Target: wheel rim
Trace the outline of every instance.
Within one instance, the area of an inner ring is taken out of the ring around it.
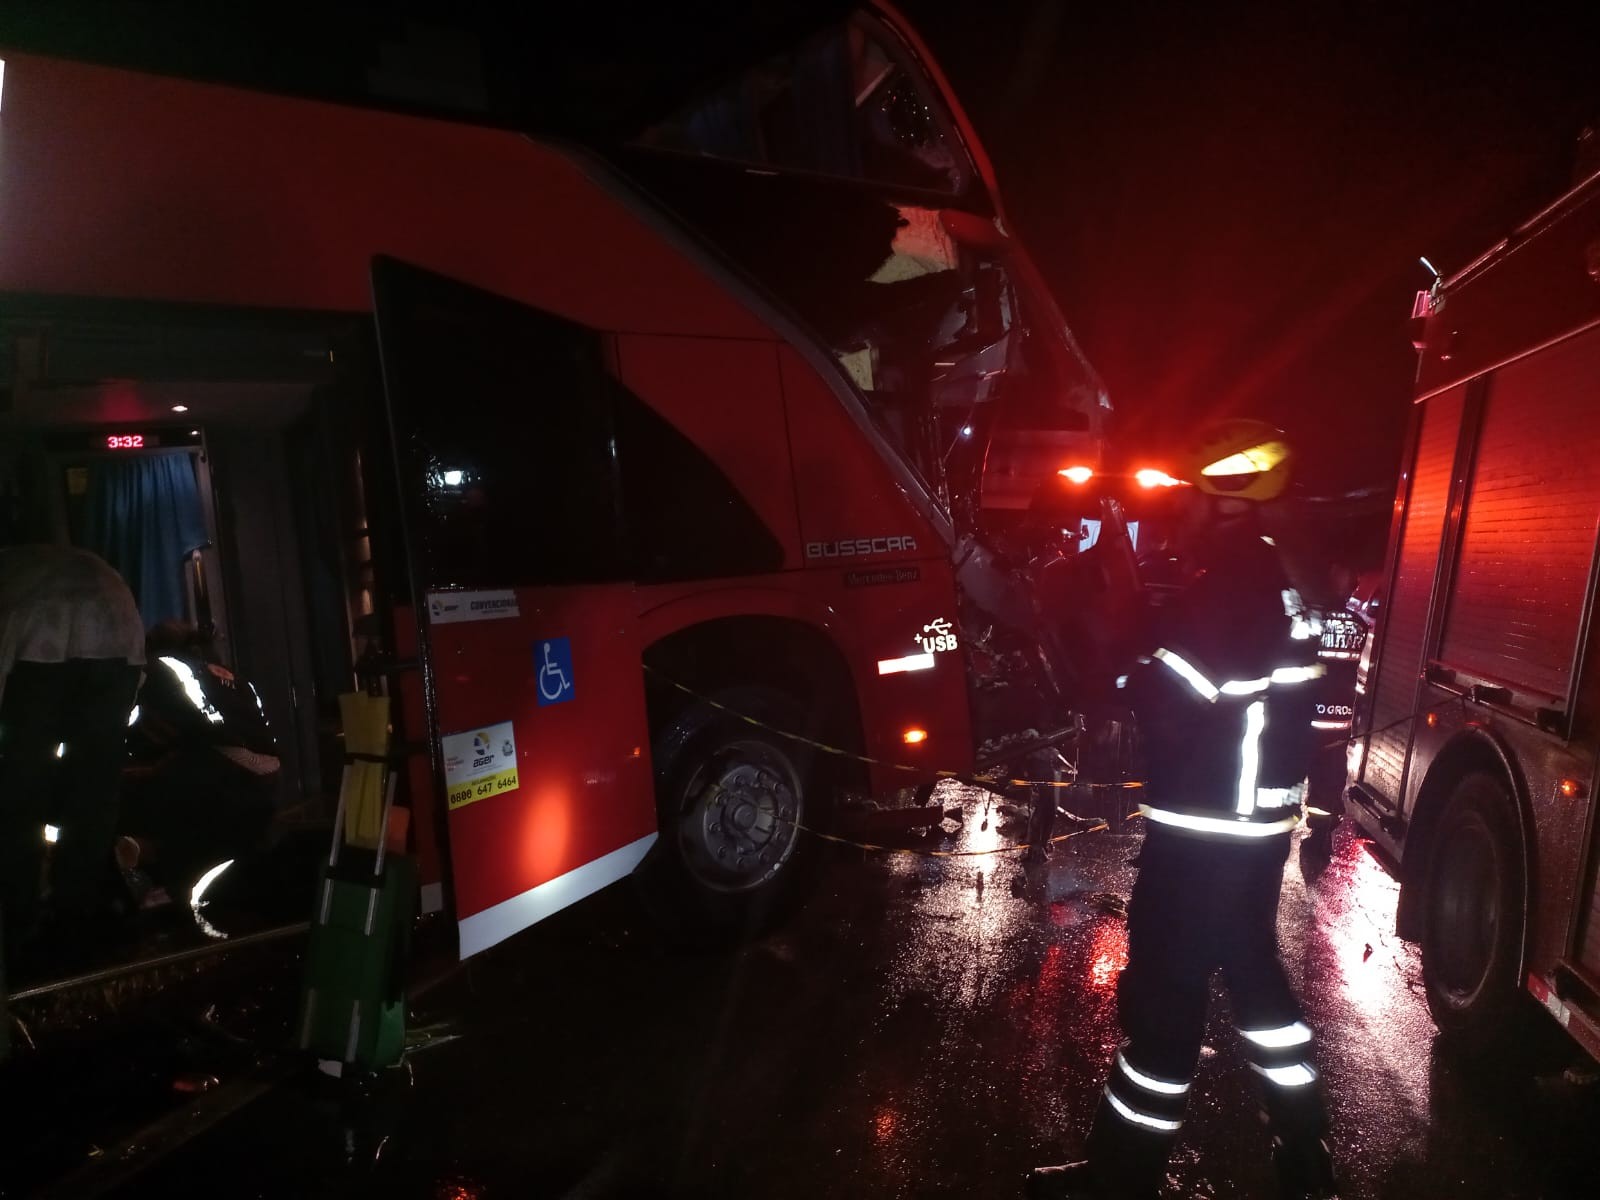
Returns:
[[[1502,881],[1498,853],[1489,830],[1476,822],[1453,829],[1442,860],[1437,889],[1436,931],[1435,944],[1438,950],[1438,977],[1448,1000],[1454,1005],[1465,1006],[1485,987],[1494,959],[1502,918]]]
[[[679,842],[685,864],[698,881],[718,891],[737,892],[759,888],[777,875],[794,851],[803,814],[803,792],[794,766],[778,749],[757,740],[730,742],[708,757],[690,777],[682,796]]]

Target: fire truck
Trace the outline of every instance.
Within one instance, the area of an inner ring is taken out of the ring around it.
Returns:
[[[993,545],[1024,505],[1040,439],[1091,462],[1108,403],[1029,258],[1007,228],[988,158],[926,48],[893,9],[875,4],[833,17],[755,61],[731,60],[603,145],[399,105],[339,102],[9,46],[0,98],[0,495],[9,539],[76,541],[109,555],[132,578],[148,624],[169,616],[214,628],[221,657],[258,687],[284,762],[280,807],[315,806],[336,790],[342,761],[337,696],[357,686],[389,688],[424,910],[448,913],[466,957],[633,873],[687,925],[725,932],[761,919],[788,893],[841,787],[880,793],[919,777],[891,767],[965,769],[983,740],[1047,719],[1015,699],[1017,672],[1049,679],[1027,564]]]
[[[1600,498],[1600,425],[1592,402],[1600,376],[1600,175],[1581,183],[1472,263],[1418,298],[1416,343],[1421,354],[1414,412],[1404,456],[1376,629],[1364,652],[1347,794],[1354,819],[1398,868],[1400,935],[1420,941],[1427,1002],[1441,1031],[1472,1044],[1499,1032],[1526,988],[1589,1053],[1600,1053],[1600,896],[1596,876],[1596,750],[1600,716],[1600,640],[1593,636]]]

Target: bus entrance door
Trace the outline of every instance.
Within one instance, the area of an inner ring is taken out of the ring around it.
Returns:
[[[655,840],[656,822],[635,602],[619,514],[609,383],[600,334],[552,315],[393,260],[379,258],[374,265],[374,293],[392,443],[431,757],[435,827],[444,843],[445,892],[457,920],[462,957],[483,950],[631,872]]]

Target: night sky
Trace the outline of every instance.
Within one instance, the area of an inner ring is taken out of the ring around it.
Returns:
[[[1287,427],[1307,452],[1301,481],[1319,493],[1393,483],[1415,364],[1406,326],[1414,293],[1430,283],[1419,254],[1452,273],[1560,193],[1571,179],[1576,133],[1600,114],[1600,5],[1413,0],[1149,3],[1144,0],[898,0],[947,71],[995,162],[1011,222],[1031,249],[1087,354],[1104,378],[1123,421],[1120,440],[1130,453],[1182,433],[1206,414],[1259,414]],[[313,36],[287,11],[264,5],[265,17],[180,19],[185,7],[120,0],[66,6],[41,0],[5,0],[0,31],[48,48],[88,41],[105,61],[157,62],[165,70],[280,87],[333,96],[365,82],[374,9],[491,28],[491,10],[514,25],[512,71],[532,102],[557,111],[557,127],[622,108],[675,73],[690,76],[785,23],[826,20],[822,0],[744,0],[742,18],[730,22],[718,0],[686,0],[678,7],[618,0],[625,16],[581,6],[523,6],[512,19],[486,0],[405,0],[332,7]]]
[[[949,74],[996,163],[1005,202],[1135,439],[1153,439],[1204,414],[1266,415],[1287,427],[1310,452],[1303,481],[1321,491],[1393,481],[1415,363],[1406,328],[1413,295],[1430,281],[1417,259],[1425,253],[1448,276],[1561,192],[1570,180],[1577,131],[1600,112],[1600,21],[1536,4],[1072,4],[1043,0],[999,0],[981,5],[928,0],[904,5]]]

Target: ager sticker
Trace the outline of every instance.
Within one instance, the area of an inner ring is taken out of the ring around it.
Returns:
[[[483,728],[444,736],[441,741],[444,758],[448,807],[453,810],[486,798],[517,789],[519,785],[515,742],[512,722],[506,721]]]

